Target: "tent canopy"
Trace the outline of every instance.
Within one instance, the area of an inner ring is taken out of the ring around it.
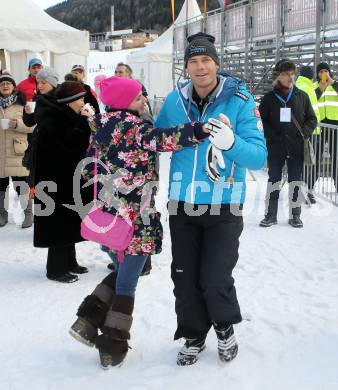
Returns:
[[[50,51],[57,54],[72,53],[87,56],[89,48],[88,37],[88,32],[77,30],[56,20],[50,16],[30,0],[3,0],[1,5],[0,20],[0,49],[4,49],[13,52],[24,50],[35,52]]]
[[[72,64],[80,64],[86,66],[87,57],[89,53],[89,32],[78,30],[56,20],[50,16],[30,0],[1,0],[0,23],[0,53],[1,67],[9,69],[17,82],[27,77],[27,65],[29,60],[33,57],[40,57],[44,64],[55,68],[59,74],[61,82],[64,74],[70,71]]]
[[[173,38],[173,28],[172,26],[167,30],[159,37],[154,41],[149,44],[145,47],[129,55],[128,62],[139,63],[154,61],[167,62],[172,63],[172,54],[173,46],[172,42]]]

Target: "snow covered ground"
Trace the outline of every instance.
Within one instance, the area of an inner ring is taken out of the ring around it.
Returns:
[[[46,250],[32,248],[32,230],[21,230],[19,226],[22,217],[17,200],[12,191],[10,223],[0,231],[0,317],[1,321],[0,344],[0,390],[75,390],[79,389],[176,390],[336,390],[338,386],[338,242],[338,208],[322,200],[311,208],[304,208],[303,216],[304,228],[297,230],[287,225],[287,208],[285,203],[279,212],[279,224],[267,229],[259,228],[258,223],[263,215],[266,176],[264,172],[255,173],[256,182],[248,175],[248,199],[245,218],[245,229],[241,239],[240,258],[234,274],[244,321],[235,327],[240,347],[238,358],[230,364],[222,364],[218,361],[215,335],[211,331],[207,341],[207,348],[196,365],[189,367],[178,367],[175,362],[177,352],[183,342],[172,342],[175,325],[174,302],[170,277],[170,240],[165,208],[168,157],[162,157],[162,183],[158,205],[163,214],[165,229],[164,253],[153,257],[153,269],[151,275],[139,279],[130,352],[123,367],[104,371],[99,366],[97,351],[78,343],[68,335],[68,329],[74,320],[79,303],[107,273],[108,258],[93,243],[78,244],[78,262],[89,267],[90,273],[80,276],[80,282],[68,285],[48,281],[45,277]]]

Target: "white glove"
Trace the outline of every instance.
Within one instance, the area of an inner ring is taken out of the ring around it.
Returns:
[[[220,119],[221,117],[221,121],[231,128],[232,128],[232,126],[230,120],[227,115],[226,115],[222,113],[220,113],[219,116]]]
[[[216,147],[214,145],[210,144],[207,149],[206,156],[206,172],[211,181],[215,182],[219,180],[220,175],[217,169],[217,164],[221,169],[225,169],[225,164],[224,159],[222,153],[222,151]]]
[[[83,107],[81,111],[81,115],[88,117],[90,117],[94,115],[95,115],[95,111],[93,107],[88,103],[86,103]]]
[[[209,131],[210,133],[209,139],[211,143],[219,149],[224,150],[229,150],[233,145],[235,140],[233,132],[229,126],[219,120],[212,118],[210,118],[205,126]]]

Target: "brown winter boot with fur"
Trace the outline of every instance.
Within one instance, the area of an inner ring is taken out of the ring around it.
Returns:
[[[134,306],[134,297],[123,295],[116,295],[111,309],[107,314],[105,323],[101,335],[96,338],[96,347],[99,351],[101,364],[104,369],[108,369],[111,366],[118,366],[122,364],[128,352],[129,347],[128,342],[130,338],[130,331],[133,319],[132,314]]]
[[[70,335],[82,343],[88,346],[93,347],[95,344],[96,337],[98,336],[98,329],[102,328],[105,322],[107,313],[111,305],[115,295],[116,273],[112,272],[96,287],[92,294],[86,297],[79,307],[77,314],[78,318],[71,327],[69,331]]]

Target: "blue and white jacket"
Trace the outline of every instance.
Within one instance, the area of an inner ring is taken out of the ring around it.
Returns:
[[[180,84],[167,97],[155,123],[155,127],[172,127],[189,121],[206,121],[211,117],[218,118],[220,113],[227,115],[231,121],[235,137],[234,145],[230,150],[222,152],[226,164],[225,169],[217,168],[221,176],[218,182],[213,183],[206,174],[206,151],[210,142],[207,137],[201,144],[173,153],[171,163],[170,173],[169,196],[170,200],[182,201],[193,204],[244,204],[246,187],[245,183],[246,169],[255,170],[262,168],[265,162],[267,153],[264,137],[262,124],[258,110],[251,94],[246,90],[244,82],[226,73],[218,74],[219,81],[218,86],[209,98],[209,102],[205,106],[201,116],[197,106],[192,99],[192,93],[193,87],[191,81]]]

